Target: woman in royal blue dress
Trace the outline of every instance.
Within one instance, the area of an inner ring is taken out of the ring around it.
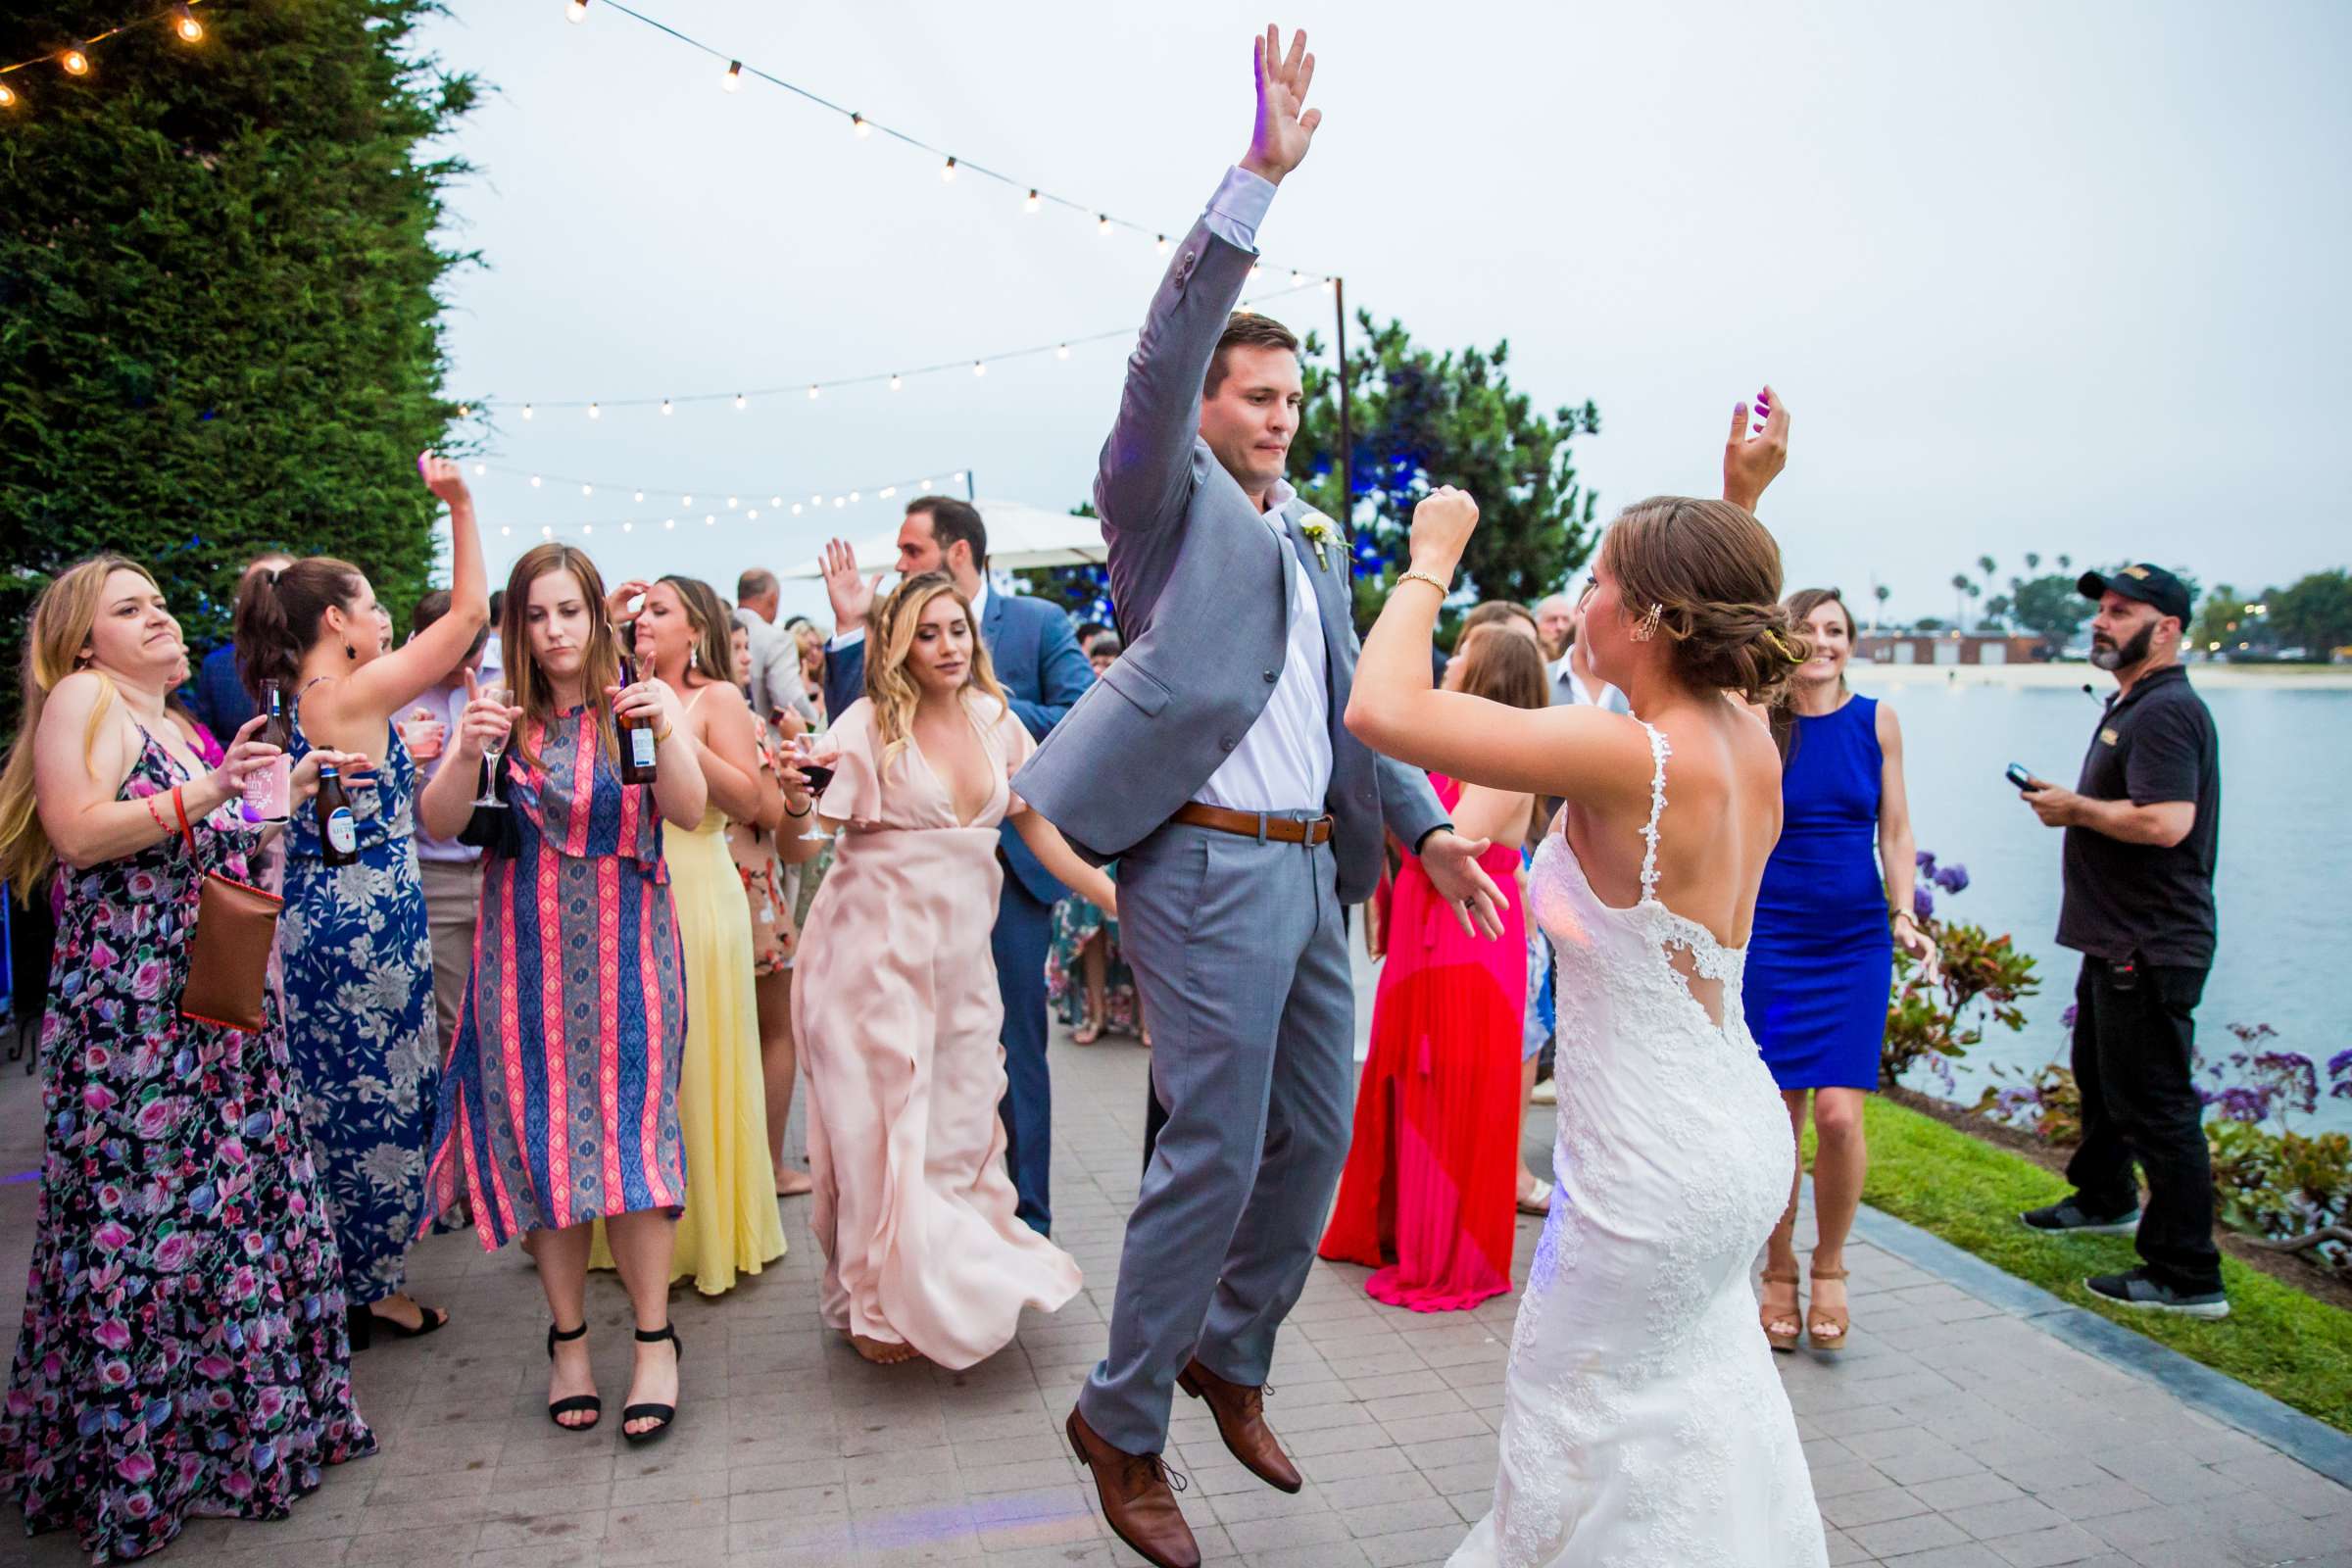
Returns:
[[[1810,638],[1810,654],[1770,718],[1784,757],[1782,832],[1762,877],[1746,966],[1743,1005],[1748,1025],[1783,1093],[1796,1139],[1810,1114],[1818,1140],[1814,1168],[1817,1243],[1812,1255],[1813,1294],[1800,1321],[1793,1233],[1796,1194],[1769,1241],[1759,1318],[1775,1349],[1791,1350],[1802,1336],[1821,1351],[1841,1348],[1850,1325],[1843,1248],[1859,1205],[1866,1164],[1863,1097],[1878,1086],[1895,942],[1920,960],[1934,962],[1935,948],[1913,914],[1914,845],[1902,769],[1900,730],[1890,706],[1852,693],[1843,678],[1857,631],[1837,590],[1807,589],[1787,601],[1791,619]]]
[[[413,828],[417,770],[393,722],[460,665],[487,618],[486,572],[470,498],[455,463],[425,455],[417,461],[425,485],[448,506],[451,524],[451,609],[395,651],[389,615],[357,565],[315,556],[256,578],[239,598],[236,640],[242,678],[256,695],[272,679],[285,695],[295,759],[319,746],[376,759],[375,788],[350,791],[359,858],[338,867],[324,864],[316,812],[296,811],[289,823],[279,948],[284,969],[288,1044],[303,1092],[305,1128],[316,1143],[350,1298],[352,1345],[365,1349],[377,1332],[413,1338],[441,1328],[447,1314],[419,1304],[404,1291],[407,1249],[417,1233],[425,1196],[426,1151],[436,1110],[441,1053],[433,1007],[433,951]]]

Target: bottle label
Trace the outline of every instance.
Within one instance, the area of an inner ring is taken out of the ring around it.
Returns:
[[[289,816],[290,774],[291,760],[282,754],[247,776],[242,793],[244,814],[249,821],[283,821]]]
[[[349,807],[338,807],[329,813],[325,825],[325,840],[339,856],[356,854],[357,839],[356,818]]]
[[[655,736],[650,728],[641,726],[632,728],[629,732],[630,751],[632,766],[639,769],[655,767],[657,744]]]

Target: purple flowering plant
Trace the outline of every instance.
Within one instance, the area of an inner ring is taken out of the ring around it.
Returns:
[[[1932,975],[1898,948],[1895,954],[1895,978],[1882,1052],[1882,1080],[1890,1084],[1915,1067],[1926,1067],[1949,1095],[1956,1087],[1951,1066],[1993,1026],[2022,1031],[2026,1020],[2018,1002],[2039,992],[2034,958],[2017,950],[2007,935],[1992,936],[1980,926],[1936,919],[1934,887],[1954,898],[1970,886],[1967,869],[1957,862],[1941,863],[1932,852],[1918,851],[1912,907],[1923,931],[1937,945],[1940,971]]]

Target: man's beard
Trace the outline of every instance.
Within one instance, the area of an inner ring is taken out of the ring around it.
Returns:
[[[2139,665],[2149,655],[2155,623],[2145,625],[2119,649],[2111,642],[2101,647],[2096,636],[2089,662],[2096,667],[2111,672]]]

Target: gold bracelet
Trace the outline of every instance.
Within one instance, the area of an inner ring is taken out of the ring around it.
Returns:
[[[1442,598],[1450,596],[1451,589],[1448,583],[1428,572],[1415,568],[1409,568],[1400,573],[1396,581],[1396,587],[1408,581],[1420,581],[1435,587],[1440,593]]]
[[[657,745],[664,743],[669,739],[674,732],[674,727],[665,727],[655,734],[654,738]]]

